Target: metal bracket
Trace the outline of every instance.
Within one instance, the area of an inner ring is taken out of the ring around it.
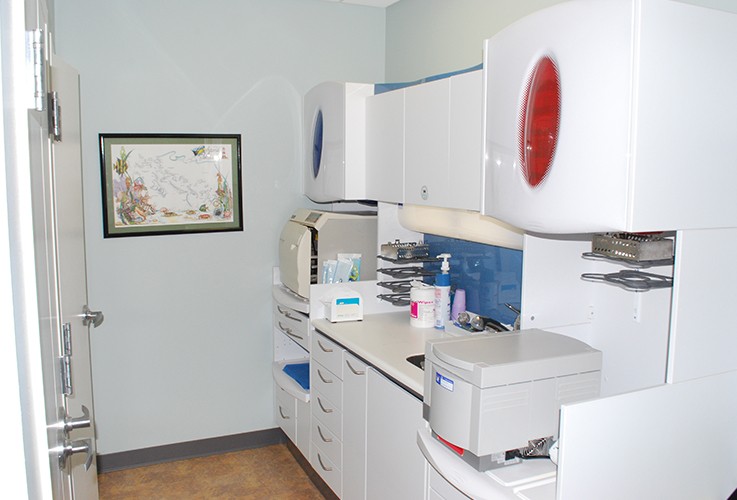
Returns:
[[[55,142],[62,142],[61,119],[61,106],[60,108],[58,93],[55,91],[50,91],[48,95],[49,134]]]
[[[27,33],[27,44],[32,58],[33,72],[33,83],[34,87],[33,91],[34,109],[37,111],[44,111],[46,104],[46,78],[45,35],[43,29],[36,29]]]

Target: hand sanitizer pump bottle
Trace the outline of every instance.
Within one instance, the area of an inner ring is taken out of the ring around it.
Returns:
[[[450,279],[449,270],[450,268],[448,260],[452,254],[444,253],[437,256],[437,258],[442,258],[441,272],[435,275],[435,329],[445,329],[445,323],[450,320]]]

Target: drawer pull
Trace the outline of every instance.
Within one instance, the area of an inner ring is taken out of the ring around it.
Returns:
[[[333,440],[332,438],[326,438],[323,434],[320,426],[318,425],[317,427],[320,438],[326,443],[330,443],[334,441]]]
[[[324,413],[332,413],[334,410],[330,408],[325,408],[322,403],[320,397],[318,397],[317,400],[318,400],[318,404],[321,409]]]
[[[286,334],[292,337],[302,340],[304,340],[303,337],[298,335],[294,333],[293,332],[291,328],[285,327],[280,323],[282,322],[278,322],[278,326],[281,331]]]
[[[346,363],[350,370],[356,375],[364,375],[366,371],[362,370],[357,370],[353,368],[348,359],[346,359]]]
[[[334,469],[331,467],[326,467],[323,462],[319,453],[319,451],[317,454],[320,465],[326,472],[330,472]]]
[[[333,380],[324,378],[324,377],[322,374],[320,369],[318,367],[317,371],[320,378],[323,382],[323,383],[330,384],[334,382]]]
[[[300,322],[302,322],[302,318],[295,316],[292,315],[290,310],[286,309],[283,309],[281,306],[277,305],[277,308],[278,312],[287,318]]]
[[[291,418],[289,416],[284,414],[282,407],[279,404],[279,412],[282,418],[286,420]]]
[[[319,346],[324,352],[328,353],[333,352],[333,349],[328,348],[324,347],[319,339],[318,338],[317,342]]]

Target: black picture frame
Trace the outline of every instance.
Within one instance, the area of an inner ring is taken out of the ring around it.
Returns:
[[[241,136],[237,134],[164,134],[129,133],[99,133],[103,212],[103,230],[105,238],[193,233],[243,231],[241,161]]]

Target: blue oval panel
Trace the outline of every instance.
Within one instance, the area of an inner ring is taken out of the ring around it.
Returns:
[[[321,110],[318,110],[315,122],[313,134],[313,148],[312,152],[313,160],[313,174],[314,178],[317,178],[321,165],[321,161],[323,145],[323,115]]]

